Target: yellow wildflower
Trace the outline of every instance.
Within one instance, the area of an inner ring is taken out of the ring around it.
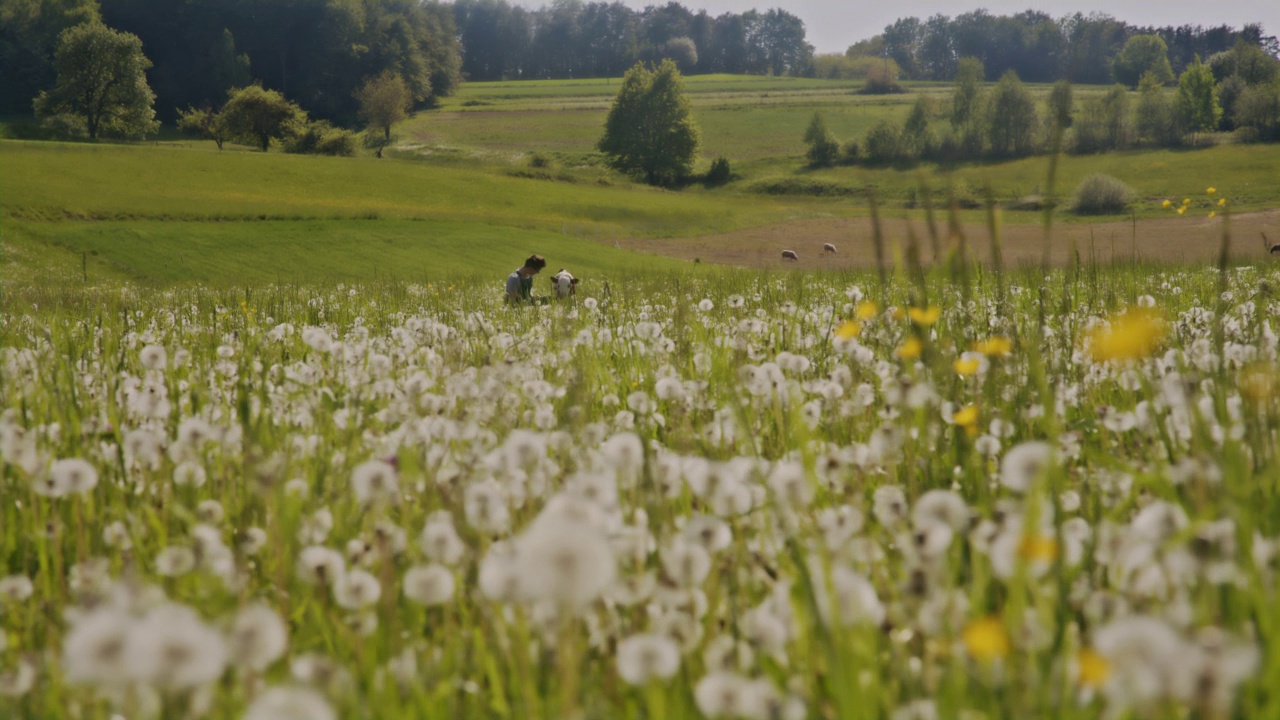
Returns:
[[[891,317],[895,320],[903,320],[906,316],[906,312],[901,308],[894,308]]]
[[[919,357],[923,349],[923,344],[920,339],[913,337],[909,337],[895,350],[895,355],[899,358],[905,360],[913,360]]]
[[[1216,215],[1216,211],[1210,211],[1210,213],[1208,215],[1209,218],[1214,218]]]
[[[1191,204],[1191,199],[1189,198],[1184,198],[1183,202],[1182,200],[1182,205],[1186,206]]]
[[[1216,192],[1216,188],[1211,186],[1206,189],[1206,194],[1211,195],[1215,194]]]
[[[1055,538],[1048,536],[1027,536],[1023,537],[1019,545],[1018,552],[1021,557],[1030,562],[1038,562],[1051,563],[1058,555],[1058,544]]]
[[[1221,207],[1221,206],[1225,206],[1226,202],[1226,198],[1219,198],[1217,205]]]
[[[872,301],[862,301],[857,307],[855,311],[856,317],[860,320],[869,320],[874,318],[879,311],[878,305]]]
[[[1006,356],[1011,353],[1013,346],[1012,341],[1007,338],[996,336],[987,339],[978,341],[973,344],[973,350],[988,356]]]
[[[1164,199],[1161,204],[1161,207],[1167,209],[1171,207],[1173,203],[1168,199]]]
[[[1124,313],[1111,318],[1109,327],[1094,328],[1089,334],[1091,352],[1095,361],[1120,360],[1137,360],[1148,356],[1154,352],[1166,335],[1167,327],[1159,313],[1152,309],[1144,308],[1132,308]]]
[[[1257,403],[1265,403],[1276,397],[1280,392],[1280,382],[1274,372],[1265,364],[1259,363],[1246,368],[1241,374],[1238,382],[1242,395],[1247,399]]]
[[[940,317],[941,311],[938,306],[930,306],[927,308],[909,308],[908,315],[913,323],[924,326],[929,326],[935,323]]]
[[[1082,648],[1078,653],[1076,658],[1078,669],[1078,681],[1081,686],[1097,688],[1102,686],[1110,675],[1110,662],[1097,652],[1087,648]]]
[[[860,333],[862,328],[859,323],[852,321],[845,321],[836,329],[835,333],[836,337],[842,340],[848,340],[857,337]]]
[[[962,376],[972,376],[978,373],[981,364],[979,359],[975,357],[968,358],[963,357],[955,359],[953,366],[956,373]]]
[[[967,430],[972,428],[976,428],[980,415],[979,407],[971,404],[964,407],[954,413],[952,417],[953,422],[957,425],[963,427]]]
[[[1180,215],[1184,214],[1187,206],[1183,205],[1185,206],[1182,206],[1177,209],[1177,213]]]
[[[962,633],[962,642],[968,654],[979,661],[986,662],[1002,659],[1010,653],[1010,644],[1009,637],[1002,620],[996,616],[989,616],[975,621],[967,626]]]

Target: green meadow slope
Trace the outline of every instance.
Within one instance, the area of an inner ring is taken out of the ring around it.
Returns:
[[[84,275],[87,268],[107,275],[161,283],[188,281],[232,283],[248,280],[366,279],[387,276],[423,279],[504,274],[532,251],[590,274],[616,274],[635,267],[676,268],[687,262],[630,252],[618,238],[655,237],[721,232],[820,212],[819,204],[730,196],[710,200],[705,192],[673,192],[628,184],[619,186],[531,179],[488,168],[448,166],[368,158],[337,158],[126,145],[93,145],[0,141],[5,173],[0,178],[0,205],[9,278]]]
[[[805,222],[866,216],[872,192],[888,218],[920,217],[925,184],[942,205],[950,187],[968,201],[981,200],[989,187],[1007,225],[1040,224],[1041,212],[1015,210],[1020,200],[1045,193],[1049,158],[905,168],[846,166],[815,170],[804,167],[802,135],[812,114],[820,111],[841,141],[860,139],[875,122],[902,120],[920,92],[944,108],[950,88],[920,83],[907,94],[877,97],[858,95],[854,81],[708,76],[687,78],[688,94],[705,139],[699,169],[719,155],[731,159],[735,178],[723,188],[666,190],[645,187],[609,171],[594,148],[618,79],[469,83],[435,110],[422,112],[398,126],[386,157],[333,158],[256,152],[230,145],[224,152],[198,140],[145,144],[87,144],[0,140],[0,268],[7,283],[116,278],[159,284],[330,280],[500,278],[524,256],[533,251],[586,276],[614,277],[637,268],[688,268],[690,258],[719,258],[707,244],[753,228],[773,228],[757,253],[771,258]],[[1221,143],[1199,149],[1147,150],[1060,158],[1055,194],[1064,198],[1088,173],[1105,172],[1133,186],[1139,198],[1127,216],[1079,218],[1060,208],[1054,223],[1125,221],[1169,217],[1160,201],[1202,195],[1209,184],[1239,212],[1280,208],[1280,146]],[[983,210],[968,210],[962,220],[985,223]],[[1079,87],[1077,100],[1102,90]]]

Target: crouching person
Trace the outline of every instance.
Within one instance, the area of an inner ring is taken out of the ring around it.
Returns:
[[[564,298],[576,294],[576,287],[579,281],[571,274],[566,270],[562,268],[551,278],[556,298]]]
[[[533,282],[533,276],[539,273],[546,265],[546,260],[539,255],[533,254],[525,261],[524,265],[510,274],[507,280],[505,290],[505,299],[508,304],[535,304],[545,302],[546,299],[533,296],[532,292]]]

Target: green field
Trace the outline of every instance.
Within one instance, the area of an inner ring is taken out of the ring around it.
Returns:
[[[1131,215],[1052,229],[1111,244],[1122,237],[1245,252],[1216,264],[1122,262],[1000,268],[997,213],[963,210],[993,251],[981,259],[942,247],[926,266],[890,237],[881,274],[844,264],[820,272],[778,271],[777,240],[819,253],[818,226],[864,224],[871,192],[887,225],[918,217],[921,184],[1000,202],[1011,261],[1016,228],[1038,258],[1042,214],[1008,209],[1008,201],[1044,192],[1049,158],[914,169],[803,169],[798,142],[810,113],[821,107],[838,134],[905,112],[911,97],[863,98],[843,84],[773,78],[690,80],[709,155],[728,154],[739,176],[723,188],[649,189],[605,169],[590,147],[610,93],[610,81],[475,85],[399,127],[389,157],[319,158],[187,142],[90,144],[0,140],[0,617],[0,719],[424,720],[550,718],[865,720],[1048,718],[1059,720],[1280,718],[1280,342],[1274,331],[1280,275],[1254,232],[1277,214],[1252,213],[1249,237],[1230,246],[1231,212],[1280,208],[1280,147],[1230,145],[1061,159],[1058,195],[1099,170],[1129,181],[1141,196]],[[576,296],[522,308],[502,302],[501,280],[531,251],[583,278]],[[768,230],[770,270],[725,269],[692,258]],[[1187,197],[1185,219],[1159,205]],[[656,246],[689,262],[635,251]]]
[[[398,127],[387,157],[328,158],[257,152],[236,145],[217,152],[211,143],[165,134],[163,143],[95,144],[0,140],[0,214],[4,235],[6,279],[13,282],[45,276],[129,278],[162,284],[187,280],[222,283],[267,279],[498,276],[528,251],[538,251],[592,274],[612,275],[637,266],[670,267],[676,262],[627,253],[628,238],[683,238],[694,248],[698,237],[806,219],[865,215],[870,192],[891,216],[918,216],[922,184],[930,186],[941,203],[950,187],[971,201],[990,193],[1001,205],[1046,192],[1048,158],[909,168],[838,167],[815,171],[803,167],[803,131],[814,111],[822,111],[832,132],[844,140],[860,138],[874,122],[904,118],[918,90],[944,107],[949,87],[923,83],[906,94],[875,97],[856,94],[857,83],[786,78],[688,77],[687,88],[704,141],[700,170],[718,156],[730,158],[736,178],[715,191],[696,185],[677,190],[647,188],[608,170],[594,148],[618,79],[467,84],[437,109],[418,113]],[[1165,216],[1159,201],[1201,193],[1207,183],[1216,186],[1238,212],[1280,207],[1280,185],[1274,182],[1280,146],[1217,144],[1203,149],[1144,151],[1061,158],[1056,193],[1066,196],[1085,175],[1103,171],[1129,183],[1141,197],[1132,210],[1136,218]],[[1041,213],[1008,211],[1005,223],[1040,223]],[[0,122],[0,136],[21,136],[22,120]],[[1073,222],[1078,218],[1059,210],[1054,222]],[[1080,88],[1078,100],[1101,88]],[[967,211],[966,219],[981,219],[982,211]],[[1042,98],[1048,87],[1031,87]]]

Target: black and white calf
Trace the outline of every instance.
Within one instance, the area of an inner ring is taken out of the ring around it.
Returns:
[[[562,268],[551,278],[556,297],[566,297],[576,294],[576,286],[579,281],[566,270]]]

